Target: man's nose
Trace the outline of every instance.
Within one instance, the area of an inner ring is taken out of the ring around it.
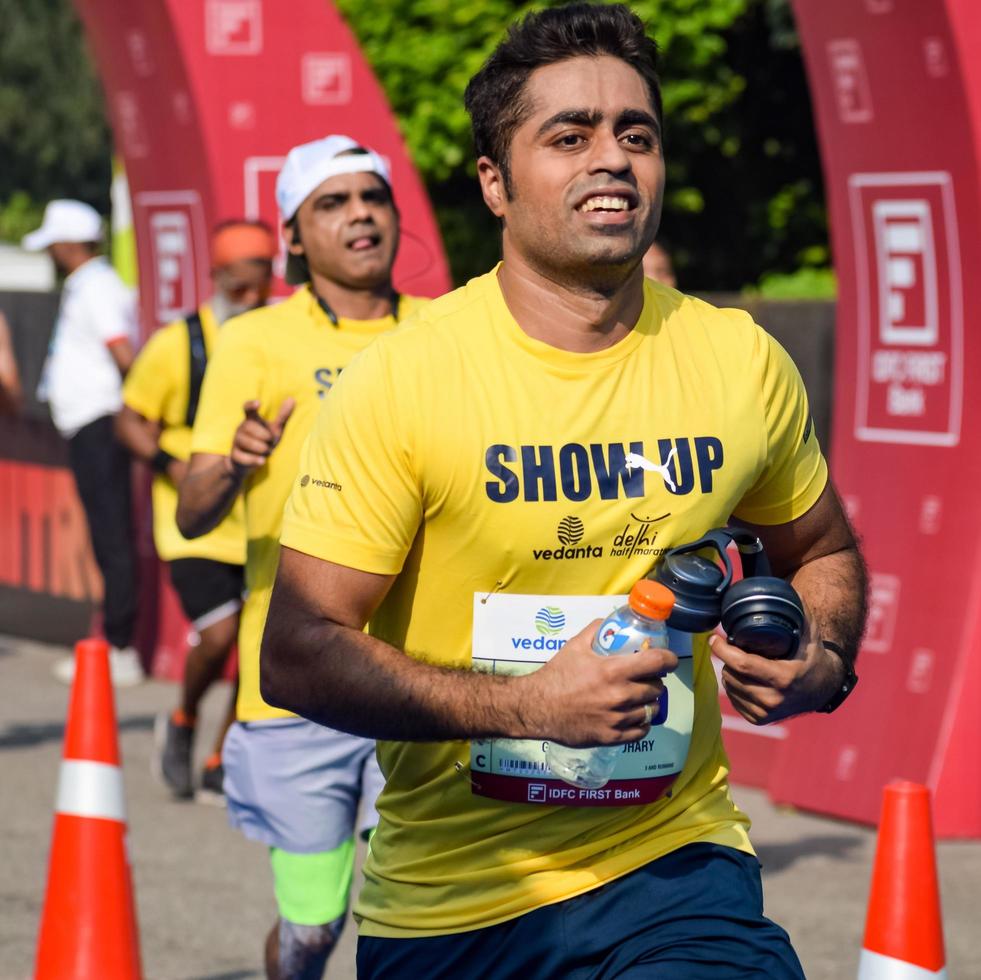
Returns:
[[[353,224],[359,222],[373,222],[373,216],[371,208],[368,202],[358,196],[352,196],[348,206],[348,221]]]
[[[589,170],[594,173],[603,172],[618,174],[629,172],[631,168],[629,155],[620,141],[612,130],[600,129],[594,134],[589,161]]]

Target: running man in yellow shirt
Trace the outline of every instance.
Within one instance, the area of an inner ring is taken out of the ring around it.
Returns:
[[[232,219],[217,226],[210,242],[215,295],[193,314],[156,331],[133,363],[123,387],[123,406],[115,421],[117,438],[137,457],[149,464],[155,472],[152,489],[154,543],[159,557],[168,564],[171,580],[192,629],[191,647],[185,663],[178,708],[156,719],[156,770],[177,798],[193,795],[192,754],[198,707],[208,688],[220,677],[236,638],[244,582],[245,532],[242,506],[238,503],[212,532],[195,540],[185,539],[176,526],[177,488],[187,468],[193,426],[208,358],[214,348],[220,328],[232,317],[264,305],[269,295],[276,244],[270,228],[260,223]],[[201,776],[202,795],[220,798],[223,775],[219,756],[224,735],[234,716],[234,701]]]
[[[261,655],[265,699],[327,725],[376,739],[385,783],[356,911],[360,924],[358,970],[360,978],[678,978],[803,977],[786,933],[763,915],[759,872],[742,815],[730,798],[716,682],[707,634],[672,633],[671,648],[601,658],[590,650],[597,625],[664,552],[736,517],[763,540],[778,573],[789,578],[806,606],[799,651],[792,660],[774,661],[712,638],[732,704],[754,725],[837,705],[855,682],[850,672],[863,622],[863,566],[811,426],[804,387],[789,357],[743,311],[721,310],[642,277],[641,259],[657,232],[664,182],[656,50],[638,18],[624,5],[574,4],[533,13],[511,31],[467,89],[483,197],[503,229],[503,261],[494,271],[435,301],[402,329],[377,341],[341,378],[310,433],[284,518],[279,567]],[[551,776],[543,742],[624,746],[616,777],[637,789],[574,789]],[[671,694],[663,727],[651,726],[665,692]]]
[[[322,402],[351,358],[426,302],[396,293],[390,276],[398,248],[399,220],[386,161],[347,137],[336,135],[292,148],[277,181],[277,198],[288,248],[287,280],[301,286],[286,302],[242,316],[221,337],[206,376],[192,439],[190,473],[181,486],[177,524],[191,537],[208,531],[237,499],[244,499],[248,544],[245,576],[248,590],[239,633],[240,687],[236,718],[224,745],[225,789],[231,823],[249,837],[269,846],[279,917],[266,941],[266,973],[277,980],[320,977],[345,919],[353,869],[355,829],[367,832],[377,821],[373,803],[382,783],[373,741],[330,730],[268,705],[259,694],[259,645],[278,558],[282,512],[298,467],[300,449]]]

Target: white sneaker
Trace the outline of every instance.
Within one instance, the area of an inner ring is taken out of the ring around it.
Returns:
[[[142,683],[145,679],[145,674],[137,651],[131,646],[123,649],[111,648],[109,657],[110,661],[110,673],[113,686],[118,687],[130,687]]]
[[[124,649],[111,648],[109,654],[110,674],[113,687],[129,687],[137,685],[146,678],[138,654],[134,648],[128,647]],[[56,662],[52,669],[52,674],[58,681],[69,685],[73,682],[75,673],[75,658],[73,654]]]

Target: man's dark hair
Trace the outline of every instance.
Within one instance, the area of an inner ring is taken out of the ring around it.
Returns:
[[[657,73],[657,46],[653,39],[647,36],[643,22],[623,4],[605,5],[575,3],[531,13],[510,27],[507,34],[478,73],[469,82],[463,99],[471,118],[473,138],[477,156],[487,156],[500,168],[506,191],[510,193],[509,153],[513,134],[531,111],[523,92],[528,78],[535,69],[577,57],[607,55],[621,59],[636,70],[646,82],[657,120],[663,127],[661,94]]]

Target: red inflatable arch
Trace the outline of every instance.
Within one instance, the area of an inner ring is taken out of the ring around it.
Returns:
[[[981,170],[981,5],[974,0],[794,0],[818,123],[839,287],[833,415],[833,470],[848,511],[863,537],[871,578],[870,622],[859,662],[860,685],[847,705],[832,717],[809,717],[754,731],[726,717],[736,777],[766,786],[775,798],[812,809],[869,822],[877,819],[882,784],[896,777],[929,784],[935,794],[935,827],[944,836],[981,836],[981,513],[975,481],[981,477],[981,397],[973,382],[981,363],[981,331],[972,318],[981,305]]]

